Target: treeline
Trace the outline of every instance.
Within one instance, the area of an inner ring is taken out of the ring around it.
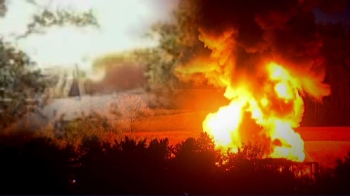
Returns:
[[[168,139],[145,141],[147,140],[137,140],[126,137],[122,141],[106,142],[102,141],[96,137],[85,138],[79,147],[74,146],[45,137],[21,134],[0,136],[0,171],[1,185],[0,194],[182,194],[186,193],[191,194],[335,194],[339,193],[350,194],[350,152],[344,161],[339,160],[336,167],[328,173],[321,173],[315,182],[307,178],[298,178],[288,171],[280,172],[259,166],[259,162],[263,157],[263,149],[260,145],[250,144],[244,145],[237,154],[230,153],[224,156],[216,150],[210,138],[204,134],[196,139],[190,138],[183,142],[174,146],[169,145]]]

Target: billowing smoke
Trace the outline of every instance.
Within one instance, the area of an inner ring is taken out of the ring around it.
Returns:
[[[317,7],[326,8],[326,12],[338,11],[340,7],[345,7],[347,1],[333,1],[329,5],[327,1],[289,0],[278,1],[274,0],[188,0],[190,8],[194,10],[193,22],[198,30],[198,38],[208,50],[202,50],[184,65],[177,67],[176,73],[179,78],[186,81],[193,80],[197,82],[205,82],[226,90],[224,95],[231,103],[227,106],[223,106],[215,113],[209,113],[203,123],[203,130],[213,137],[217,148],[221,148],[224,152],[228,149],[237,149],[245,141],[258,141],[266,144],[270,148],[267,154],[274,158],[285,158],[295,161],[305,161],[304,144],[301,136],[293,130],[299,127],[304,113],[304,103],[302,97],[307,95],[318,101],[330,94],[330,86],[324,83],[326,59],[322,54],[323,41],[316,24],[313,9]],[[246,117],[253,119],[253,121],[245,121]],[[249,128],[248,124],[259,125]]]
[[[281,1],[269,0],[260,1],[252,0],[222,0],[218,1],[210,0],[193,0],[192,2],[196,8],[197,27],[199,31],[199,38],[211,52],[210,56],[201,55],[186,65],[178,67],[177,74],[182,80],[196,80],[207,81],[215,86],[226,88],[226,97],[230,99],[240,94],[239,87],[243,84],[258,96],[263,91],[262,84],[265,79],[264,69],[266,64],[272,61],[282,65],[287,68],[292,75],[301,78],[302,90],[317,99],[329,94],[329,87],[322,83],[325,75],[325,59],[321,56],[322,38],[318,35],[314,15],[312,10],[317,7],[327,12],[338,11],[346,6],[347,0],[332,1],[302,0],[285,0]]]

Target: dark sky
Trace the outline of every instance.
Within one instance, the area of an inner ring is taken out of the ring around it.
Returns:
[[[326,13],[323,11],[317,8],[314,9],[313,12],[314,13],[316,18],[316,22],[328,22],[335,23],[340,22],[347,25],[350,25],[350,1],[349,1],[344,11],[337,12],[330,14]]]

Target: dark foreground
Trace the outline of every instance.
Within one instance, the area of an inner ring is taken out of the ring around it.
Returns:
[[[185,194],[305,194],[350,194],[350,151],[344,162],[340,160],[334,170],[326,171],[321,171],[315,180],[307,178],[298,178],[288,171],[282,172],[264,167],[259,164],[263,154],[262,148],[257,145],[248,144],[244,146],[238,154],[230,154],[224,157],[214,150],[212,141],[204,134],[197,139],[190,138],[180,144],[170,147],[167,140],[137,141],[127,138],[122,141],[112,144],[108,142],[102,142],[95,138],[84,139],[81,146],[62,145],[58,145],[56,139],[21,135],[14,135],[0,136],[0,173],[1,185],[0,194]]]

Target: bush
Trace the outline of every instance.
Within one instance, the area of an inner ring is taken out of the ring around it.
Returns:
[[[338,193],[350,194],[349,186],[350,154],[342,160],[338,161],[337,166],[330,175],[319,178],[311,184],[307,183],[302,179],[297,178],[290,172],[277,172],[277,170],[262,167],[263,155],[263,147],[257,144],[245,144],[236,154],[230,153],[226,156],[214,149],[214,143],[208,135],[203,133],[198,139],[190,138],[183,142],[171,147],[167,139],[157,140],[137,140],[126,137],[120,141],[115,139],[114,144],[96,137],[85,137],[81,140],[81,144],[75,149],[69,145],[61,147],[52,139],[27,135],[1,135],[0,140],[0,171],[1,187],[0,194],[14,193],[21,194],[139,194],[259,194],[332,194]],[[269,161],[280,162],[284,160],[273,159]],[[15,185],[20,188],[12,189]]]
[[[51,139],[43,138],[36,138],[20,135],[13,136],[15,135],[6,136],[2,135],[0,139],[0,154],[1,160],[0,165],[1,187],[0,194],[64,194],[69,192],[69,185],[68,181],[69,177],[69,162],[71,155],[70,147],[60,148]]]
[[[154,115],[153,111],[150,109],[148,107],[142,100],[140,96],[136,95],[120,94],[122,95],[114,95],[111,101],[109,102],[107,107],[110,108],[110,112],[113,114],[117,121],[118,122],[116,126],[122,129],[124,133],[126,131],[132,132],[135,131],[134,122],[139,119],[152,116]]]
[[[350,193],[350,186],[349,188],[350,180],[350,151],[349,149],[347,156],[342,159],[338,159],[336,162],[336,166],[334,170],[334,178],[336,178],[332,181],[335,183],[335,186],[339,192],[337,193],[341,193],[343,194],[348,193],[346,194]]]

